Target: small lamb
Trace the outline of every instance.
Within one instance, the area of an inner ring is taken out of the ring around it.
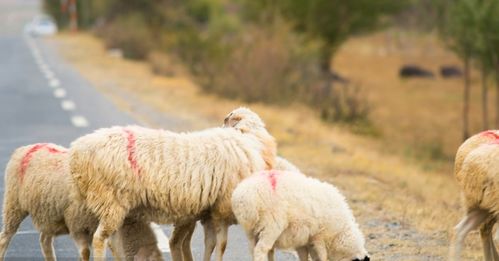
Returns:
[[[308,260],[309,252],[314,260],[370,261],[365,246],[365,240],[344,197],[333,185],[305,176],[298,172],[290,172],[273,170],[259,172],[241,182],[234,191],[232,197],[232,209],[238,221],[243,227],[248,237],[253,253],[253,261],[260,261],[268,259],[273,260],[272,253],[273,248],[284,249],[296,249],[301,261]]]

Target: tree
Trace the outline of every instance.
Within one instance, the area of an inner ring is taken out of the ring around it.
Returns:
[[[338,49],[341,44],[353,35],[371,31],[383,24],[387,15],[392,14],[399,11],[406,6],[407,1],[393,0],[351,0],[347,1],[341,0],[282,0],[277,2],[280,6],[278,7],[285,17],[291,20],[297,29],[313,37],[317,37],[323,40],[321,68],[325,71],[329,71],[330,63],[331,59]]]
[[[496,91],[496,97],[495,104],[496,102],[495,123],[495,128],[499,128],[499,16],[497,15],[499,12],[499,0],[487,0],[489,5],[488,7],[490,15],[488,21],[488,30],[486,33],[487,37],[486,38],[489,43],[491,61],[493,70],[495,74],[496,84],[495,83]]]
[[[449,5],[448,8],[447,18],[442,29],[442,33],[450,48],[462,59],[464,66],[463,109],[462,113],[463,125],[463,139],[467,139],[469,136],[469,110],[470,88],[470,78],[471,60],[477,52],[477,48],[476,40],[480,38],[480,32],[479,28],[480,24],[480,16],[479,12],[481,1],[479,0],[456,0]]]
[[[478,37],[475,41],[476,56],[475,58],[478,62],[480,67],[482,82],[482,97],[483,129],[486,130],[489,128],[488,121],[488,80],[490,74],[493,69],[493,61],[494,51],[493,53],[494,44],[492,39],[494,28],[499,25],[493,23],[496,16],[496,8],[497,0],[480,0],[477,7],[476,13]]]

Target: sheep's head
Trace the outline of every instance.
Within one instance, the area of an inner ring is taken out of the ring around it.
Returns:
[[[264,149],[262,155],[266,163],[268,170],[273,169],[275,163],[276,151],[276,145],[275,140],[268,132],[265,127],[264,123],[259,116],[248,108],[241,107],[234,110],[228,114],[224,120],[223,127],[228,128],[234,128],[238,130],[244,134],[248,133],[256,136],[260,141],[263,145]]]
[[[365,248],[365,242],[364,237],[358,227],[357,223],[353,222],[350,225],[345,227],[345,230],[336,235],[334,239],[330,243],[328,250],[328,256],[333,258],[329,260],[352,261],[369,261],[370,259],[369,255]]]
[[[248,108],[241,107],[234,110],[228,114],[224,120],[224,124],[223,127],[232,127],[239,130],[244,133],[251,132],[249,131],[265,128],[265,125],[259,116]]]

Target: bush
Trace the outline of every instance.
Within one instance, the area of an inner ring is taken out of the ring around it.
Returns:
[[[370,107],[367,98],[359,85],[347,83],[337,83],[331,84],[327,80],[323,87],[315,94],[316,104],[319,108],[321,112],[321,118],[327,121],[332,121],[334,122],[339,121],[346,122],[367,121],[370,111]]]
[[[296,22],[292,19],[286,21],[279,12],[280,4],[263,1],[238,1],[234,2],[206,0],[170,1],[154,0],[89,0],[81,10],[92,11],[87,20],[97,25],[96,31],[105,41],[108,48],[118,48],[122,50],[125,57],[135,59],[147,59],[156,73],[172,76],[175,72],[171,58],[180,60],[187,65],[191,73],[204,91],[249,102],[263,102],[277,104],[285,104],[295,102],[303,102],[316,109],[325,121],[336,122],[345,122],[357,126],[361,129],[368,129],[370,107],[361,87],[351,84],[331,84],[328,79],[329,57],[324,55],[325,39],[297,31]],[[55,13],[59,2],[47,1],[46,8]]]
[[[115,20],[97,29],[97,34],[103,38],[108,48],[121,48],[126,58],[135,59],[145,59],[154,46],[154,40],[150,31],[142,15],[135,13],[131,13],[131,14],[120,16]]]

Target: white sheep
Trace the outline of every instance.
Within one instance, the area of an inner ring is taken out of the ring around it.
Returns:
[[[456,156],[456,164],[455,175],[462,192],[463,203],[466,213],[466,215],[455,228],[455,235],[450,250],[450,256],[451,260],[459,260],[462,245],[467,234],[474,229],[480,228],[480,233],[482,241],[484,253],[484,258],[486,261],[499,260],[498,254],[492,238],[492,230],[499,217],[499,173],[497,161],[499,158],[499,137],[496,131],[487,131],[472,137],[461,145]]]
[[[195,221],[209,216],[215,226],[217,233],[217,258],[221,260],[226,241],[224,228],[235,221],[230,204],[230,198],[233,190],[240,180],[256,171],[272,168],[275,160],[275,140],[267,131],[264,124],[256,114],[247,109],[241,108],[234,111],[227,121],[236,122],[237,128],[215,128],[197,132],[181,133],[150,129],[133,126],[102,129],[73,141],[70,150],[70,168],[80,194],[88,206],[99,218],[99,226],[93,237],[94,255],[98,261],[104,258],[104,248],[107,238],[119,228],[125,216],[131,211],[138,208],[147,213],[151,221],[159,223],[175,223],[175,231],[170,243],[172,259],[176,261],[184,259],[181,246]]]
[[[284,249],[296,249],[301,261],[308,260],[309,252],[314,260],[349,260],[369,260],[368,254],[365,248],[364,238],[345,199],[334,186],[305,176],[300,173],[271,170],[257,173],[241,182],[233,192],[232,201],[232,208],[237,219],[244,229],[250,242],[254,261],[272,259],[272,248]]]
[[[205,241],[204,261],[208,261],[211,260],[211,255],[217,243],[216,240],[216,232],[213,224],[210,219],[205,219],[201,221],[204,231],[205,236],[204,243]],[[299,169],[293,164],[284,158],[277,156],[275,162],[274,169],[277,170],[290,171],[295,172],[299,172]],[[224,231],[227,233],[228,229],[224,227]],[[221,238],[227,238],[227,235],[226,235]],[[271,254],[268,255],[273,255],[273,249]],[[194,226],[192,229],[194,230]]]
[[[0,237],[0,257],[3,261],[9,243],[23,220],[30,214],[34,225],[40,232],[40,243],[45,260],[56,260],[53,248],[53,237],[69,233],[77,245],[81,259],[89,261],[91,238],[98,224],[97,218],[72,196],[74,192],[74,187],[72,179],[69,173],[68,162],[69,156],[66,148],[51,143],[41,143],[21,147],[15,150],[7,165],[5,173],[5,187],[3,209],[3,228]],[[140,233],[132,234],[127,238],[120,239],[123,245],[118,247],[130,249],[141,249],[146,245],[136,239],[156,240],[145,230]],[[138,220],[130,220],[120,231],[129,231],[147,225]],[[150,248],[142,251],[143,255],[149,255],[156,250]]]
[[[458,149],[456,153],[454,166],[454,172],[455,176],[459,179],[459,173],[461,169],[464,160],[469,153],[476,148],[481,145],[487,143],[492,142],[495,140],[499,139],[499,130],[487,130],[474,135],[466,140]]]

